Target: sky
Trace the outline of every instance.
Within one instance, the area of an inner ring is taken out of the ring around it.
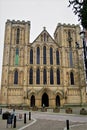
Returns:
[[[33,42],[36,37],[40,34],[43,29],[44,25],[46,28],[46,29],[53,38],[53,36],[54,32],[58,23],[75,24],[79,24],[78,19],[78,17],[74,15],[74,14],[71,7],[69,8],[68,9],[69,1],[70,0],[0,0],[0,85],[1,83],[1,79],[2,67],[3,53],[4,41],[5,23],[8,20],[6,19],[15,20],[21,20],[29,21],[31,22],[30,37],[30,42]]]

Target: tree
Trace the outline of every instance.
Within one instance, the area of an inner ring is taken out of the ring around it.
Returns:
[[[86,44],[85,44],[87,41],[87,0],[69,0],[69,7],[72,6],[73,8],[73,13],[74,11],[75,15],[78,15],[78,20],[81,21],[81,24],[83,28],[83,31],[79,33],[81,34],[82,32],[84,35],[83,43],[84,53],[84,57],[86,72],[86,79],[87,77],[87,62],[86,53],[87,55]]]
[[[73,11],[75,15],[78,15],[78,20],[81,21],[81,25],[84,27],[82,28],[87,30],[87,0],[69,0],[69,6],[68,7],[72,6],[73,7]]]

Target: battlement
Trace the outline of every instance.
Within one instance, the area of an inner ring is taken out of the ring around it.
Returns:
[[[79,24],[75,25],[76,24],[67,24],[65,23],[61,24],[63,23],[58,23],[54,33],[54,35],[59,27],[60,27],[73,28],[79,27],[80,28]]]
[[[23,21],[18,20],[16,21],[17,20],[12,20],[12,21],[8,19],[7,20],[6,24],[10,23],[13,24],[24,24],[22,25],[29,24],[30,26],[30,21],[21,20]]]
[[[57,26],[61,26],[70,27],[68,26],[73,27],[79,26],[79,24],[75,25],[76,24],[70,24],[62,23],[64,24],[58,23]]]

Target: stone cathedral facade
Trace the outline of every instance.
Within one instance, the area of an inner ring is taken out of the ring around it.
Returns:
[[[7,105],[24,105],[32,107],[34,106],[41,107],[43,106],[43,103],[46,107],[50,107],[52,108],[56,106],[73,105],[78,105],[85,104],[86,102],[86,90],[85,77],[83,60],[83,56],[81,40],[80,35],[79,36],[80,29],[79,25],[61,24],[59,23],[56,28],[54,34],[54,38],[52,38],[50,34],[48,32],[45,27],[44,27],[42,31],[31,44],[30,41],[30,21],[24,22],[26,21],[18,21],[12,20],[14,21],[7,20],[5,27],[4,49],[3,56],[2,77],[1,86],[2,100],[2,104]],[[79,47],[75,47],[77,42],[79,43]]]

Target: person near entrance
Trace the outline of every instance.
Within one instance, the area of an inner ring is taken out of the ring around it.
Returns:
[[[43,102],[43,108],[45,108],[45,104]]]

